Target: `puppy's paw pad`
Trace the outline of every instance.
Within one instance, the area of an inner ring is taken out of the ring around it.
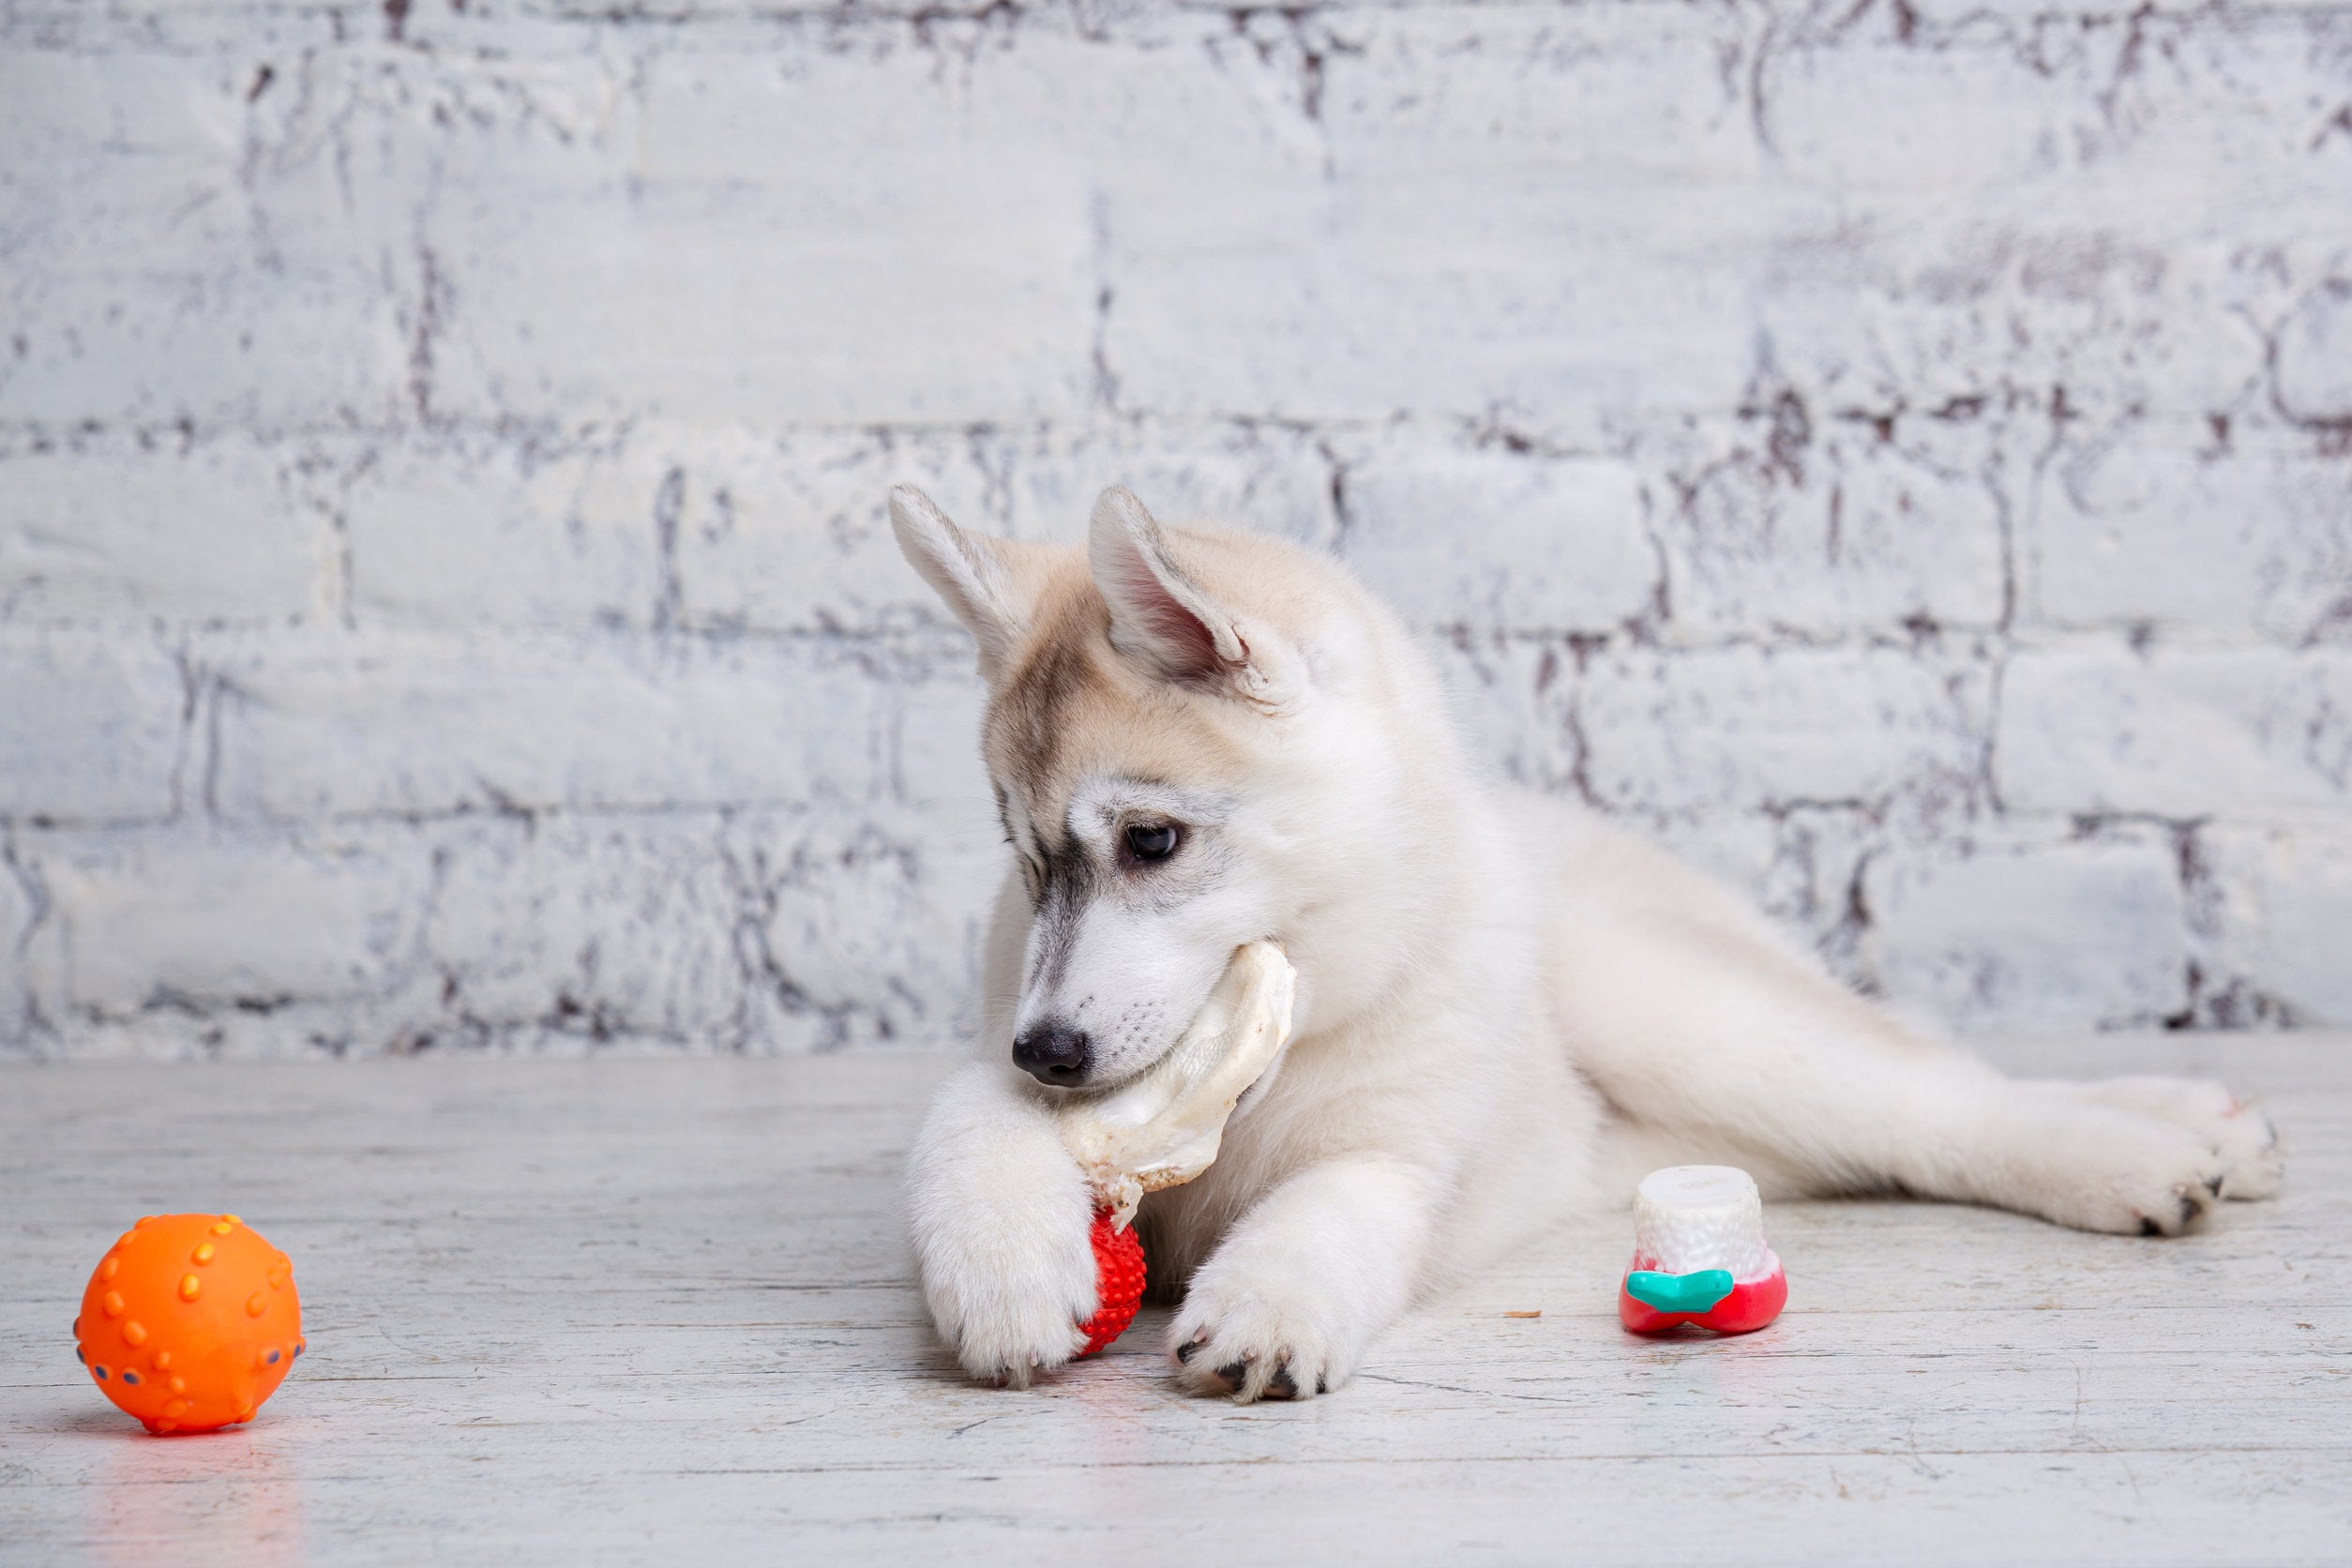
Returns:
[[[1326,1376],[1314,1373],[1304,1386],[1288,1358],[1273,1364],[1271,1371],[1264,1371],[1266,1364],[1246,1358],[1217,1366],[1204,1377],[1184,1380],[1200,1392],[1221,1392],[1244,1403],[1259,1399],[1290,1401],[1330,1392]],[[1174,1354],[1181,1368],[1188,1368],[1206,1348],[1206,1342],[1195,1340],[1178,1346]]]
[[[1026,1389],[1037,1374],[1053,1372],[1076,1357],[1085,1348],[1086,1336],[1074,1326],[1039,1314],[1026,1322],[1001,1320],[976,1332],[969,1327],[954,1346],[958,1362],[974,1379],[1002,1387]]]
[[[2200,1227],[2216,1207],[2226,1182],[2227,1167],[2217,1150],[2191,1129],[2151,1121],[2133,1139],[2115,1139],[2107,1151],[2114,1163],[2095,1173],[2088,1188],[2078,1195],[2087,1221],[2084,1228],[2152,1236],[2178,1236]]]
[[[2198,1134],[2219,1155],[2223,1168],[2215,1195],[2224,1199],[2250,1200],[2270,1198],[2279,1190],[2284,1173],[2279,1136],[2269,1117],[2256,1106],[2242,1101],[2224,1085],[2211,1080],[2159,1077],[2134,1077],[2082,1085],[2084,1096],[2097,1103],[2166,1121]]]
[[[2283,1184],[2284,1161],[2280,1138],[2270,1118],[2256,1106],[2233,1103],[2237,1107],[2209,1132],[2226,1165],[2219,1196],[2229,1200],[2258,1200],[2275,1196]]]
[[[2170,1236],[2195,1229],[2215,1210],[2226,1187],[2229,1167],[2220,1152],[2201,1134],[2176,1122],[2093,1100],[2035,1127],[2038,1154],[2013,1206],[2076,1229],[2111,1233]],[[2079,1101],[2089,1101],[2088,1094],[2069,1094]]]
[[[2199,1184],[2198,1189],[2176,1188],[2167,1199],[2158,1199],[2152,1212],[2135,1209],[2139,1233],[2145,1236],[2169,1236],[2182,1234],[2197,1226],[2207,1215],[2213,1200],[2218,1195],[2219,1180]]]
[[[1170,1354],[1181,1384],[1195,1393],[1227,1395],[1243,1404],[1265,1400],[1303,1400],[1332,1390],[1346,1380],[1337,1338],[1311,1305],[1277,1304],[1273,1298],[1196,1285],[1171,1333]]]
[[[1034,1375],[1060,1367],[1082,1351],[1087,1338],[1080,1326],[1095,1306],[1095,1264],[1083,1234],[1075,1246],[1042,1246],[1033,1236],[1025,1246],[948,1251],[939,1247],[924,1266],[923,1289],[937,1327],[962,1366],[976,1380],[1025,1389]]]

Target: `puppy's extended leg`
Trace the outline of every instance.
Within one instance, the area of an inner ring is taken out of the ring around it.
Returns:
[[[2078,1099],[2173,1122],[2200,1133],[2221,1153],[2225,1167],[2221,1198],[2236,1200],[2253,1200],[2275,1196],[2284,1175],[2278,1137],[2268,1117],[2242,1102],[2224,1086],[2212,1081],[2152,1076],[2136,1076],[2089,1082],[2040,1081],[2034,1086],[2073,1096]]]
[[[1437,1186],[1428,1173],[1389,1157],[1344,1155],[1323,1159],[1289,1176],[1252,1207],[1194,1275],[1171,1330],[1169,1347],[1183,1383],[1199,1393],[1229,1393],[1244,1403],[1264,1397],[1303,1399],[1338,1387],[1351,1375],[1369,1339],[1406,1309],[1432,1233]]]
[[[911,1152],[908,1183],[910,1223],[925,1299],[942,1337],[972,1375],[1025,1388],[1033,1373],[1065,1364],[1085,1343],[1078,1328],[1097,1307],[1096,1269],[1089,1238],[1093,1204],[1083,1176],[1063,1144],[1049,1110],[1020,1090],[1005,1064],[976,1061],[958,1070],[942,1087]]]
[[[1626,1120],[1613,1138],[1611,1180],[1624,1191],[1646,1167],[1713,1157],[1746,1165],[1768,1188],[1798,1196],[1892,1190],[2017,1210],[2083,1229],[2172,1235],[2197,1224],[2219,1195],[2239,1185],[2251,1195],[2276,1187],[2269,1126],[2256,1112],[2221,1113],[2237,1103],[2220,1086],[2134,1080],[2089,1086],[2011,1080],[1968,1054],[1912,1034],[1777,942],[1726,924],[1651,917],[1588,931],[1575,951],[1560,951],[1561,1005],[1584,1048],[1579,1059]]]

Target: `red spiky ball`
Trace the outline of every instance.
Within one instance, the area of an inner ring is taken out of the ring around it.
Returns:
[[[1114,1229],[1110,1210],[1097,1210],[1093,1217],[1090,1237],[1097,1266],[1099,1304],[1096,1313],[1079,1326],[1088,1338],[1080,1356],[1092,1354],[1111,1343],[1127,1328],[1138,1312],[1146,1283],[1146,1258],[1134,1228]]]

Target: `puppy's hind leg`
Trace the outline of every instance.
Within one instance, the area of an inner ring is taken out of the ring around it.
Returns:
[[[2156,1076],[2136,1076],[2086,1082],[2040,1081],[2034,1086],[2093,1103],[2173,1122],[2199,1133],[2222,1153],[2225,1168],[2220,1197],[2233,1200],[2254,1200],[2275,1196],[2283,1180],[2283,1162],[2279,1137],[2268,1116],[2215,1081]]]
[[[2104,1103],[2082,1086],[2012,1081],[1974,1057],[1914,1034],[1777,943],[1662,921],[1630,922],[1561,956],[1561,1006],[1579,1043],[1579,1060],[1626,1120],[1611,1152],[1621,1191],[1649,1165],[1716,1159],[1747,1166],[1769,1192],[1811,1196],[1892,1191],[2012,1209],[2087,1230],[2172,1235],[2198,1224],[2230,1180],[2234,1165],[2205,1127],[2133,1104]]]

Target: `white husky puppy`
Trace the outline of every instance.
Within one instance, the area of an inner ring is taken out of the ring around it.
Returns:
[[[1657,849],[1576,806],[1489,786],[1463,754],[1432,668],[1392,615],[1335,563],[1265,537],[1159,526],[1123,489],[1099,498],[1084,551],[963,532],[915,490],[897,489],[890,508],[902,550],[975,638],[989,692],[983,748],[1014,857],[988,943],[981,1052],[943,1087],[912,1153],[908,1198],[924,1295],[940,1334],[972,1375],[1019,1385],[1072,1358],[1096,1303],[1088,1185],[1056,1133],[1055,1099],[1143,1073],[1176,1039],[1241,942],[1274,938],[1296,964],[1295,1035],[1275,1070],[1244,1098],[1207,1174],[1146,1199],[1138,1218],[1156,1286],[1184,1286],[1168,1346],[1176,1377],[1198,1391],[1302,1399],[1345,1382],[1374,1337],[1420,1294],[1564,1212],[1622,1200],[1644,1169],[1686,1161],[1744,1166],[1771,1197],[1881,1192],[1997,1205],[2089,1230],[2173,1235],[2202,1221],[2216,1199],[2266,1197],[2280,1179],[2271,1129],[2217,1084],[2149,1078],[2079,1084],[2011,1080],[1857,998],[1756,912]]]

